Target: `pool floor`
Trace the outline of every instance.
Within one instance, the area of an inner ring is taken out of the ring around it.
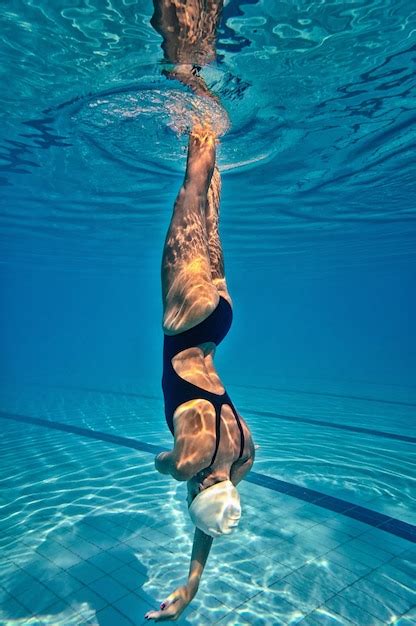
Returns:
[[[145,624],[144,612],[157,608],[160,602],[187,578],[193,528],[186,514],[185,486],[154,472],[154,450],[172,444],[161,415],[161,400],[150,393],[109,392],[94,390],[47,389],[31,385],[3,392],[0,416],[2,428],[0,543],[2,547],[1,625],[82,625],[117,626]],[[377,477],[384,471],[372,462],[369,482],[359,470],[359,454],[364,467],[368,451],[361,441],[369,439],[368,445],[407,464],[413,442],[408,433],[382,425],[386,436],[338,429],[327,425],[301,423],[302,429],[314,429],[316,439],[326,430],[338,437],[336,448],[348,450],[350,437],[359,437],[360,449],[345,475],[345,460],[335,461],[327,434],[329,468],[316,474],[309,484],[300,472],[308,460],[293,449],[282,465],[277,443],[261,434],[267,417],[254,414],[248,418],[260,448],[254,471],[255,481],[241,483],[243,514],[239,535],[215,541],[198,594],[176,623],[186,625],[219,624],[225,626],[354,624],[358,626],[405,625],[416,624],[416,549],[410,493],[403,495],[404,508],[394,493],[400,486],[384,477],[383,489]],[[300,440],[299,420],[275,421],[278,436],[291,442]],[[354,486],[351,482],[356,465],[359,478]],[[400,435],[399,440],[388,438],[389,431]],[[297,411],[298,420],[307,412]]]

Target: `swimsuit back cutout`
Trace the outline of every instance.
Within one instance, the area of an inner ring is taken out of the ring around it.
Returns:
[[[173,416],[178,406],[191,400],[203,399],[207,400],[214,406],[216,417],[216,444],[214,454],[211,461],[210,466],[214,463],[218,450],[220,439],[221,409],[223,404],[228,404],[232,409],[240,434],[240,451],[238,459],[242,457],[244,446],[244,435],[242,425],[236,410],[227,392],[217,394],[203,389],[184,379],[177,374],[172,364],[172,358],[184,350],[209,342],[219,345],[228,332],[232,322],[232,308],[226,299],[220,296],[218,305],[207,318],[195,326],[183,332],[173,335],[164,335],[163,370],[162,386],[164,395],[166,420],[171,433],[174,434],[173,421]]]

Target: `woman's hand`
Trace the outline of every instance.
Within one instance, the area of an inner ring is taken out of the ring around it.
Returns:
[[[147,620],[166,621],[176,620],[188,605],[192,599],[192,596],[188,587],[185,585],[178,588],[172,593],[161,603],[159,611],[150,611],[144,615]]]
[[[149,620],[162,621],[169,621],[176,620],[196,595],[204,568],[213,542],[213,538],[203,533],[199,528],[195,529],[190,568],[187,584],[178,588],[172,593],[168,597],[165,601],[161,603],[159,611],[150,611],[145,614],[145,618]]]

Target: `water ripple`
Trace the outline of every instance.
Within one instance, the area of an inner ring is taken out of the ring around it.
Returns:
[[[237,264],[244,248],[244,258],[271,263],[307,251],[320,237],[331,245],[331,236],[343,236],[346,252],[366,224],[378,243],[366,251],[368,258],[408,258],[413,255],[416,233],[414,205],[409,201],[416,193],[413,165],[415,82],[413,78],[416,47],[416,11],[406,0],[357,2],[268,3],[252,0],[226,4],[219,33],[218,62],[202,70],[203,76],[224,105],[231,125],[220,141],[219,162],[225,177],[225,237]],[[7,253],[21,259],[62,255],[74,260],[85,255],[122,264],[134,264],[138,241],[145,250],[160,228],[185,164],[185,135],[177,136],[188,127],[190,114],[210,116],[221,134],[228,128],[220,110],[161,77],[161,39],[150,25],[151,7],[147,2],[130,3],[89,1],[84,7],[69,1],[63,7],[40,0],[25,0],[18,9],[10,7],[1,17],[3,57],[0,71],[7,84],[0,108],[5,119],[0,140],[0,183],[3,195],[0,233]],[[265,246],[260,253],[256,241],[260,235]]]

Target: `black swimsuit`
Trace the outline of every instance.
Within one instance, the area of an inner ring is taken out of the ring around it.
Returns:
[[[229,396],[225,390],[223,394],[217,394],[203,389],[187,381],[177,374],[172,364],[172,358],[184,350],[205,343],[211,342],[217,345],[221,342],[228,332],[232,321],[232,308],[225,298],[220,296],[218,305],[212,313],[202,322],[186,331],[173,335],[164,335],[163,370],[162,386],[164,395],[166,420],[170,430],[174,435],[173,420],[173,415],[178,406],[191,400],[201,399],[208,400],[214,407],[216,415],[216,446],[210,465],[214,462],[218,450],[220,438],[221,410],[223,404],[228,404],[232,410],[240,432],[240,451],[238,459],[242,457],[244,446],[244,432],[238,414]]]

